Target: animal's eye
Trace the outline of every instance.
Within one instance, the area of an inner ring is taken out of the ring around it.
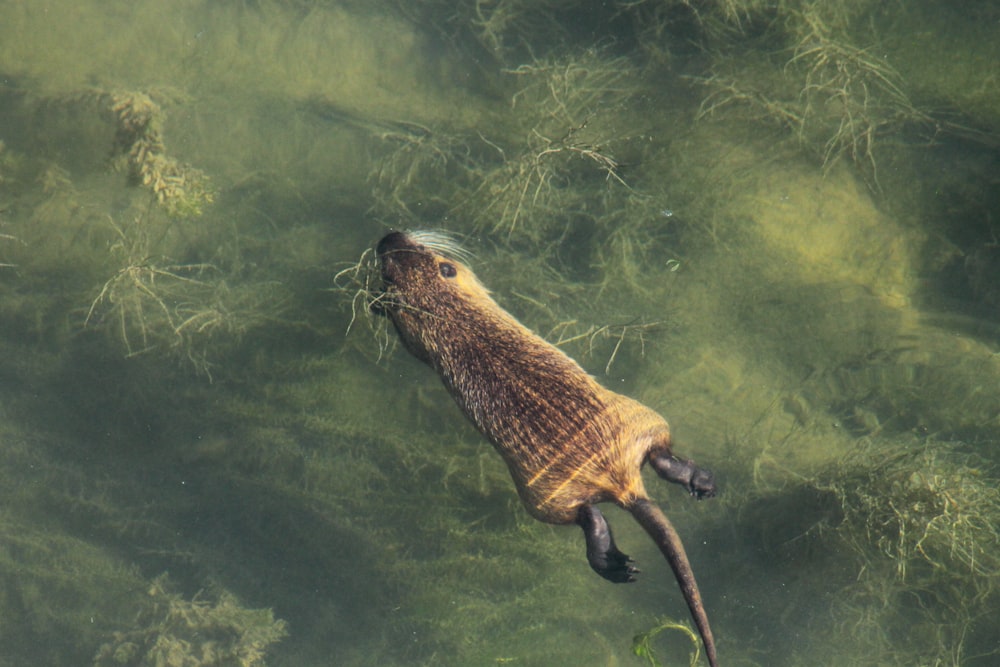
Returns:
[[[454,278],[457,274],[457,269],[453,264],[445,262],[441,264],[439,269],[442,276],[446,278]]]

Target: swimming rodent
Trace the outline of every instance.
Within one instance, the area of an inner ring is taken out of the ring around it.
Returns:
[[[579,525],[584,531],[588,562],[599,575],[615,583],[632,582],[637,571],[629,557],[617,548],[606,520],[595,504],[610,501],[629,511],[652,538],[669,562],[703,641],[710,666],[718,667],[714,640],[695,578],[681,541],[670,521],[648,496],[639,471],[646,462],[664,479],[683,485],[696,499],[715,496],[716,488],[712,473],[672,454],[670,427],[660,415],[638,402],[603,387],[566,354],[527,329],[493,300],[449,240],[438,233],[393,231],[380,240],[376,250],[384,291],[373,301],[373,309],[389,316],[408,351],[435,369],[458,405],[506,461],[519,495],[532,516],[547,523]]]

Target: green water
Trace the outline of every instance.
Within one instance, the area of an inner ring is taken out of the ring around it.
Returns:
[[[575,357],[605,384],[661,410],[676,431],[677,451],[716,471],[721,497],[698,503],[649,475],[646,485],[676,523],[697,574],[723,665],[990,665],[998,652],[1000,345],[1000,12],[991,1],[966,4],[727,0],[608,2],[498,0],[21,2],[2,0],[0,18],[0,665],[688,665],[695,644],[668,624],[689,619],[668,567],[627,514],[607,509],[619,545],[643,569],[639,583],[614,587],[589,571],[579,529],[535,523],[520,506],[502,462],[461,416],[433,374],[395,345],[394,334],[365,310],[365,253],[389,227],[444,228],[460,237],[479,276],[505,308]]]

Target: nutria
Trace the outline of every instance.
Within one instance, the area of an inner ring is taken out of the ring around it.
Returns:
[[[717,667],[715,644],[700,593],[680,538],[666,516],[648,497],[639,471],[647,461],[662,478],[682,485],[696,498],[712,497],[717,492],[712,473],[672,454],[670,427],[660,415],[634,400],[605,389],[562,351],[528,330],[495,302],[444,236],[426,232],[392,232],[381,239],[376,248],[384,289],[373,302],[373,309],[389,316],[408,351],[435,369],[458,405],[506,461],[520,497],[533,517],[547,523],[580,525],[584,531],[588,563],[601,576],[615,583],[632,582],[637,571],[629,557],[617,548],[606,520],[595,504],[610,501],[629,511],[652,538],[669,562],[702,638],[710,665]]]

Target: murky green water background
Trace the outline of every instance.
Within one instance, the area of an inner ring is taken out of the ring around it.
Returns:
[[[990,665],[998,655],[1000,367],[1000,7],[995,3],[881,3],[865,0],[413,1],[2,1],[0,14],[0,665],[687,665],[694,645],[668,622],[689,621],[669,569],[627,515],[608,509],[620,545],[644,570],[636,584],[613,587],[589,571],[579,529],[538,524],[520,507],[502,462],[461,417],[432,373],[396,347],[383,322],[365,316],[363,253],[390,227],[443,228],[462,237],[480,277],[521,321],[563,346],[606,384],[660,409],[676,431],[679,451],[716,471],[723,495],[699,504],[650,476],[647,484],[678,525],[701,585],[724,665]]]

